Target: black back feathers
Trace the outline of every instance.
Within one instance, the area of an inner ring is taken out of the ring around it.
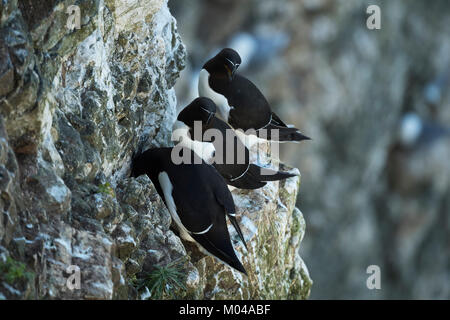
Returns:
[[[201,248],[241,272],[247,273],[234,252],[228,232],[225,215],[234,219],[235,209],[233,199],[223,179],[213,167],[203,162],[189,149],[183,149],[182,153],[188,153],[193,160],[200,160],[200,164],[188,163],[175,164],[173,160],[176,154],[172,152],[174,148],[158,148],[147,150],[133,160],[133,171],[134,175],[147,174],[152,181],[169,210],[183,238],[190,241],[195,240]],[[238,225],[231,221],[244,243],[241,230]]]

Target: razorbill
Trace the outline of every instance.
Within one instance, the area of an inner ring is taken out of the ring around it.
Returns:
[[[235,216],[235,207],[234,202],[225,182],[218,172],[212,166],[205,163],[195,164],[193,159],[191,163],[174,164],[173,160],[176,155],[172,153],[175,148],[157,148],[147,150],[135,158],[132,165],[132,176],[136,177],[145,173],[150,178],[169,211],[179,231],[181,237],[188,241],[195,242],[201,251],[213,256],[242,273],[247,274],[242,264],[236,255],[231,242],[226,223],[226,215],[233,225],[242,241],[247,249],[244,238]],[[181,148],[178,152],[187,152],[191,158],[195,158],[195,153],[186,148]]]
[[[297,142],[310,139],[310,138],[302,134],[297,128],[289,127],[272,111],[269,104],[264,96],[260,91],[249,79],[235,73],[241,63],[241,59],[238,53],[234,50],[226,47],[215,56],[204,64],[199,76],[198,88],[200,96],[211,98],[218,107],[221,118],[227,122],[235,129],[241,129],[247,134],[253,135],[262,139],[282,142],[293,141]]]
[[[249,151],[227,123],[215,117],[216,107],[213,101],[208,98],[202,97],[194,100],[179,113],[175,127],[180,132],[174,136],[182,135],[182,140],[184,141],[193,139],[204,143],[206,149],[211,143],[215,150],[212,164],[225,180],[227,184],[240,189],[256,189],[265,186],[267,181],[273,181],[285,179],[295,176],[295,174],[273,170],[250,163],[250,158]],[[200,146],[200,151],[192,150],[200,156],[200,152],[207,155]]]

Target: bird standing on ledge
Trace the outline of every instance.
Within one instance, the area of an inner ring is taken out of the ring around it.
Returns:
[[[213,101],[208,98],[203,97],[195,99],[179,113],[174,129],[179,131],[181,134],[174,133],[174,136],[188,141],[192,139],[197,140],[203,143],[204,147],[195,149],[191,148],[195,152],[207,162],[210,162],[209,153],[205,151],[212,144],[215,150],[212,164],[225,180],[227,184],[240,189],[257,189],[265,186],[267,181],[274,181],[286,179],[297,175],[286,172],[277,171],[272,169],[266,168],[250,163],[250,158],[249,151],[227,123],[215,117],[216,107]],[[195,133],[196,128],[194,122],[197,121],[202,125],[198,127],[199,132]],[[196,146],[192,143],[185,143],[185,145],[192,146]]]
[[[260,138],[282,142],[292,141],[297,142],[310,139],[295,128],[289,127],[272,111],[269,104],[264,96],[260,91],[249,79],[235,73],[241,63],[241,58],[237,52],[229,48],[225,48],[210,60],[205,63],[200,73],[198,86],[199,96],[207,97],[213,100],[217,106],[221,117],[235,129],[241,129],[245,131],[253,129],[253,134]],[[277,135],[273,130],[277,130]]]
[[[134,159],[132,167],[132,176],[136,177],[144,173],[150,178],[169,211],[179,231],[181,237],[188,241],[195,242],[202,252],[213,256],[242,273],[247,274],[242,264],[239,260],[234,251],[228,231],[226,221],[227,216],[237,232],[241,240],[247,249],[245,241],[235,216],[236,212],[233,199],[224,180],[214,168],[202,161],[198,164],[193,161],[189,164],[182,163],[177,165],[172,162],[172,148],[158,148],[147,150]],[[195,153],[184,147],[181,152],[188,152],[192,158],[196,157]]]

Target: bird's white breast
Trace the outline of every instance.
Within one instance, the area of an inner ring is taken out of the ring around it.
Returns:
[[[172,141],[177,141],[179,146],[185,147],[193,151],[207,163],[210,164],[214,161],[215,151],[216,151],[213,144],[209,142],[204,142],[200,141],[192,140],[189,135],[189,127],[182,122],[177,120],[173,126],[172,137]]]
[[[199,74],[198,91],[200,97],[207,97],[214,101],[214,102],[218,108],[220,117],[227,122],[229,117],[229,113],[232,108],[229,106],[228,101],[226,97],[214,91],[209,85],[209,73],[206,69],[202,69]]]

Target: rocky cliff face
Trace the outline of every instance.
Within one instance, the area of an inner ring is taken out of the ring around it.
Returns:
[[[187,298],[307,298],[311,284],[306,267],[298,254],[298,247],[306,228],[301,212],[294,207],[300,178],[294,178],[282,183],[275,182],[258,191],[234,193],[245,235],[250,245],[249,253],[237,248],[251,276],[247,279],[184,244],[170,228],[172,219],[147,176],[129,179],[130,163],[133,155],[149,147],[169,145],[171,127],[176,114],[176,99],[173,87],[180,71],[184,66],[186,51],[178,33],[175,19],[171,16],[165,0],[132,1],[116,0],[78,1],[80,16],[79,28],[67,22],[77,12],[70,9],[71,1],[56,1],[6,0],[0,6],[0,209],[0,298],[76,299]],[[159,291],[154,279],[162,269],[173,273],[181,283],[171,282]],[[67,286],[68,281],[76,286],[76,270],[80,270],[80,287]]]

